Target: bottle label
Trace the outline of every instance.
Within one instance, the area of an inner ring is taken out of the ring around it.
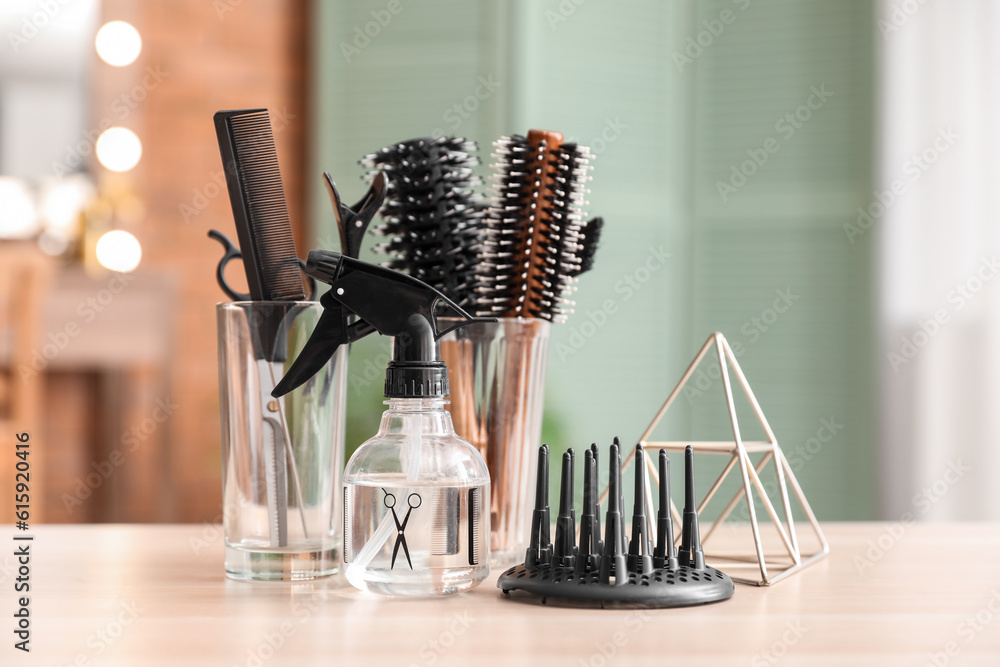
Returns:
[[[345,484],[344,518],[345,540],[344,562],[356,562],[367,569],[386,570],[391,572],[481,566],[487,552],[485,540],[489,538],[489,515],[483,512],[483,499],[489,485],[444,487],[432,486],[403,487]]]

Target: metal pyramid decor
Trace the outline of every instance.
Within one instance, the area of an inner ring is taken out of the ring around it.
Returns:
[[[702,540],[707,558],[717,567],[729,573],[733,581],[751,585],[766,586],[776,583],[824,557],[829,551],[829,546],[818,522],[756,398],[725,337],[716,331],[708,338],[639,440],[647,451],[658,449],[683,452],[688,445],[693,446],[694,452],[729,456],[729,460],[718,478],[698,504],[698,515],[702,513],[729,474],[738,466],[742,482],[741,487],[724,508]],[[708,352],[715,347],[733,436],[733,441],[649,442],[649,437]],[[710,539],[744,498],[746,503],[754,545],[754,553],[714,555],[710,549]],[[731,366],[765,434],[765,441],[744,441],[737,416],[729,372]],[[752,488],[756,488],[757,493],[788,555],[765,556]],[[788,490],[790,485],[818,541],[819,549],[805,556],[801,553]],[[784,523],[780,518],[759,476],[767,464],[773,462]],[[643,457],[650,473],[646,476],[645,491],[650,507],[652,503],[651,477],[659,485],[658,471],[650,458]],[[732,571],[749,567],[754,574],[743,577],[733,576]],[[671,511],[678,526],[682,523],[676,508],[671,502]],[[755,465],[750,458],[750,454],[764,454]],[[622,465],[626,467],[635,455],[633,449]],[[754,575],[759,568],[759,579]]]

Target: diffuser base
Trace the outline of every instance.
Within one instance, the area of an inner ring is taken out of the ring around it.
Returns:
[[[620,603],[655,608],[694,606],[725,600],[733,595],[734,585],[729,576],[713,567],[697,570],[684,566],[671,570],[659,568],[646,575],[628,574],[628,581],[622,585],[602,584],[597,572],[588,572],[577,575],[573,569],[545,566],[529,569],[522,564],[506,571],[499,577],[497,586],[506,594],[513,590],[521,590],[541,596],[544,603],[548,598],[599,603]]]

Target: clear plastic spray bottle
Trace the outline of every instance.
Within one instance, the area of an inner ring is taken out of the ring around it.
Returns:
[[[490,557],[490,479],[486,462],[474,447],[455,433],[450,414],[444,407],[448,391],[448,370],[439,355],[437,340],[451,330],[484,319],[471,316],[430,286],[404,274],[327,251],[312,251],[305,272],[332,287],[321,300],[327,310],[315,332],[275,392],[288,391],[307,379],[337,346],[376,330],[393,338],[393,358],[386,370],[385,396],[389,399],[377,434],[361,445],[348,462],[344,478],[344,557],[348,582],[362,590],[398,596],[450,595],[472,588],[488,576]],[[439,331],[437,307],[443,304],[460,317],[458,325]],[[347,313],[355,313],[361,319],[348,325]]]

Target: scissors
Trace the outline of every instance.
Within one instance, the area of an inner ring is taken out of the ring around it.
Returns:
[[[261,423],[260,443],[262,443],[266,491],[268,506],[270,547],[284,547],[288,545],[288,528],[287,524],[289,472],[292,478],[304,534],[308,538],[302,493],[285,417],[284,398],[273,399],[271,393],[284,369],[284,356],[280,353],[262,356],[256,359]],[[252,301],[251,294],[238,292],[229,285],[224,276],[226,265],[233,259],[242,259],[242,252],[226,235],[216,230],[210,230],[208,235],[222,244],[226,251],[216,267],[216,277],[221,289],[231,298],[237,301]],[[316,282],[308,276],[313,297],[316,291]],[[256,478],[257,457],[251,457],[251,464]],[[300,268],[304,268],[304,263],[299,260]]]
[[[410,493],[407,499],[408,509],[401,524],[394,508],[396,500],[394,495],[383,491],[385,495],[383,502],[385,507],[391,510],[397,530],[397,537],[394,546],[390,568],[394,567],[395,562],[398,552],[400,546],[402,546],[407,562],[411,570],[413,569],[405,536],[405,529],[413,509],[420,507],[422,500],[418,494],[414,493]]]

